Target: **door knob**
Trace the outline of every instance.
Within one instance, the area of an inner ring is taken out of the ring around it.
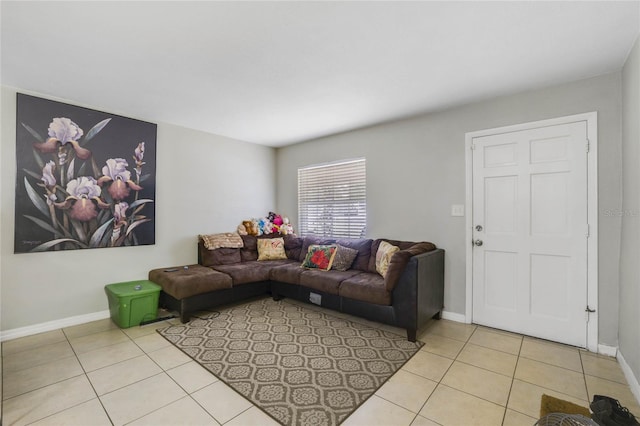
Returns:
[[[478,239],[474,241],[473,240],[473,244],[476,246],[481,246],[483,245],[483,241],[479,239]]]

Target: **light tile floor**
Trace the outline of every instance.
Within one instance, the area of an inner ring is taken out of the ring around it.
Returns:
[[[273,420],[166,341],[155,330],[177,320],[121,330],[108,319],[4,342],[2,346],[3,378],[3,425],[35,424],[40,425],[276,425]],[[442,320],[429,323],[418,338],[426,344],[411,360],[345,421],[344,425],[532,425],[538,417],[541,394],[545,393],[586,406],[595,393],[613,396],[640,418],[640,407],[635,400],[615,359],[589,353],[576,348],[483,327]],[[397,332],[401,330],[330,311],[334,315],[348,318]],[[322,309],[305,303],[307,308]]]

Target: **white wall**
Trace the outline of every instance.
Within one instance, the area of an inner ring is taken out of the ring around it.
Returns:
[[[1,215],[0,230],[0,266],[1,330],[8,330],[108,310],[107,299],[103,289],[105,284],[146,278],[148,270],[158,267],[196,263],[196,236],[201,233],[227,232],[234,230],[243,219],[263,215],[274,209],[275,201],[275,150],[270,148],[162,123],[158,124],[157,147],[156,244],[152,246],[129,247],[20,254],[13,254],[15,184],[16,180],[15,151],[16,89],[2,87],[1,95],[0,196]],[[90,107],[100,109],[99,105]]]
[[[618,282],[621,217],[603,215],[603,211],[621,208],[621,73],[615,73],[545,89],[508,96],[395,122],[380,125],[277,149],[277,210],[289,213],[294,225],[297,221],[297,167],[346,158],[367,157],[368,236],[431,241],[446,250],[445,273],[445,310],[463,315],[465,307],[465,218],[449,216],[451,204],[465,204],[465,132],[594,111],[598,111],[599,127],[599,246],[600,312],[599,337],[600,343],[616,346],[618,326]]]
[[[623,123],[622,165],[623,173],[622,233],[621,246],[620,279],[619,348],[621,353],[636,377],[640,379],[640,311],[640,192],[639,188],[640,176],[640,37],[629,56],[623,70],[623,109],[622,113]]]

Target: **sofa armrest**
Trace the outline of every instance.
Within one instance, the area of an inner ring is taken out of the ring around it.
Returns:
[[[443,310],[444,294],[444,258],[445,250],[437,249],[413,256],[409,260],[392,293],[392,302],[398,326],[415,331],[423,325],[431,318],[439,314]]]
[[[389,267],[385,276],[385,287],[389,292],[393,291],[409,262],[414,257],[434,250],[437,248],[434,244],[427,242],[420,242],[412,245],[395,253],[390,260]]]

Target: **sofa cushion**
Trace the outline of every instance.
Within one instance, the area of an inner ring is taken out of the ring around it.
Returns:
[[[351,269],[355,269],[361,271],[367,272],[370,258],[372,253],[371,248],[373,240],[369,239],[338,239],[335,243],[358,251],[358,253],[352,265],[351,264]]]
[[[303,262],[308,252],[309,246],[314,245],[329,245],[334,243],[335,239],[313,236],[304,237],[299,257],[299,261]]]
[[[361,273],[344,280],[339,287],[339,296],[379,305],[391,305],[391,292],[386,289],[385,285],[385,281],[378,273]]]
[[[303,238],[293,235],[285,235],[284,238],[285,246],[285,250],[289,259],[295,260],[299,259],[303,243]]]
[[[198,246],[200,253],[200,264],[203,266],[210,266],[237,263],[241,261],[240,249],[236,248],[221,248],[210,250],[205,248],[202,242]]]
[[[215,270],[222,272],[228,275],[232,278],[234,286],[249,283],[268,281],[271,268],[275,266],[282,265],[289,261],[283,260],[273,260],[271,261],[250,261],[227,265],[220,265],[214,266]]]
[[[271,238],[269,239],[258,239],[257,242],[258,257],[257,261],[274,260],[286,260],[287,256],[285,251],[284,240],[281,238]]]
[[[389,265],[391,258],[396,252],[400,251],[400,248],[394,245],[388,243],[383,240],[379,245],[375,256],[376,260],[376,271],[383,277],[386,275]]]
[[[343,271],[350,269],[358,253],[358,251],[354,249],[340,245],[336,245],[336,251],[333,263],[331,267],[332,270]]]
[[[244,235],[240,237],[242,237],[244,245],[244,247],[240,249],[241,260],[242,262],[251,261],[255,261],[258,259],[257,242],[257,237],[249,235]]]
[[[291,260],[289,263],[271,268],[270,275],[269,275],[271,280],[285,283],[294,284],[299,284],[299,278],[302,273],[305,269],[300,267],[299,261],[295,260]]]
[[[303,269],[303,271],[299,277],[299,284],[320,291],[331,294],[338,295],[338,288],[341,282],[348,278],[361,273],[360,271],[351,270],[345,271],[325,271],[314,269]]]
[[[312,245],[308,247],[308,252],[301,266],[305,268],[316,269],[327,271],[331,268],[336,252],[336,245]]]
[[[161,286],[164,292],[179,300],[196,295],[224,289],[230,289],[232,286],[232,280],[230,276],[207,267],[199,265],[189,265],[187,270],[180,266],[175,271],[168,272],[166,271],[176,268],[162,268],[151,270],[148,275],[149,280]]]

